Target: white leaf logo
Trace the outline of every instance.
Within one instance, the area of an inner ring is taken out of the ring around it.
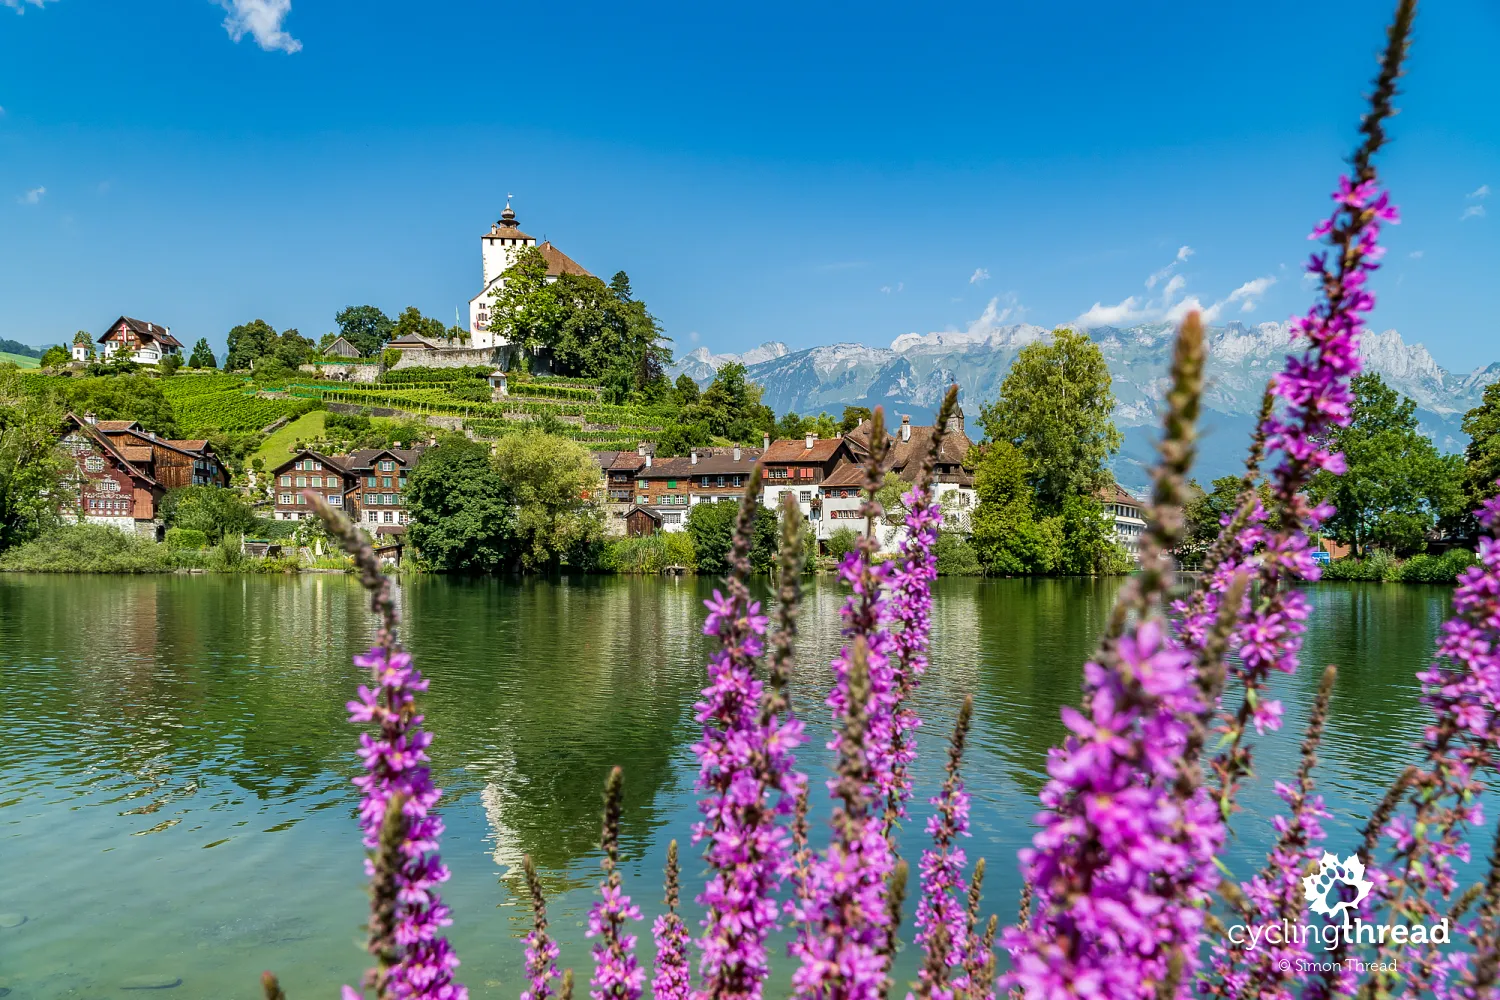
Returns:
[[[1357,854],[1352,854],[1340,862],[1336,855],[1325,852],[1321,860],[1318,872],[1303,878],[1303,887],[1311,912],[1333,916],[1344,910],[1352,910],[1367,897],[1374,884],[1364,878],[1365,868]],[[1334,902],[1330,905],[1329,894],[1336,884],[1342,884],[1354,889],[1356,894],[1353,899],[1339,899],[1336,893]]]

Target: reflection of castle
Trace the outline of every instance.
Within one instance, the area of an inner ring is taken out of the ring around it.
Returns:
[[[494,293],[503,286],[503,275],[523,249],[536,246],[547,263],[547,281],[555,281],[564,273],[589,276],[589,272],[546,240],[538,246],[535,238],[519,230],[516,218],[508,200],[500,220],[481,238],[482,250],[483,288],[470,302],[470,331],[472,347],[479,348],[503,346],[509,342],[500,329],[491,330],[491,313]]]

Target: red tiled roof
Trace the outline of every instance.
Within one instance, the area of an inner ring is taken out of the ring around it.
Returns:
[[[578,264],[548,241],[543,243],[538,247],[547,265],[547,274],[554,277],[563,274],[574,274],[582,276],[593,276],[584,268]]]
[[[200,452],[207,447],[208,443],[207,439],[167,439],[166,443],[182,450]]]
[[[864,469],[861,464],[850,461],[846,461],[839,464],[833,472],[820,484],[822,488],[863,488],[865,477]]]
[[[151,447],[126,445],[119,449],[127,460],[133,463],[149,463],[153,461],[153,451]]]
[[[100,431],[106,433],[114,431],[121,431],[132,430],[138,427],[138,423],[133,420],[100,420],[93,425]]]
[[[1097,495],[1098,499],[1106,503],[1116,503],[1132,505],[1138,508],[1142,506],[1142,502],[1130,494],[1116,483],[1112,483],[1111,485],[1100,490]]]

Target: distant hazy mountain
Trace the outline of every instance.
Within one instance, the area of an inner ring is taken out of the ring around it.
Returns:
[[[793,352],[780,342],[768,342],[744,354],[712,354],[702,347],[680,359],[670,370],[673,378],[683,371],[705,386],[719,367],[734,360],[746,364],[753,379],[764,387],[764,402],[778,412],[813,414],[825,410],[837,416],[845,405],[884,405],[888,413],[910,413],[916,422],[929,421],[948,384],[958,383],[972,437],[980,437],[974,423],[982,406],[994,398],[1016,354],[1025,345],[1048,335],[1048,329],[1029,325],[1013,325],[963,332],[901,335],[886,349],[845,342]],[[1196,476],[1203,482],[1239,469],[1266,381],[1292,349],[1288,326],[1269,322],[1250,327],[1233,322],[1208,330],[1209,359],[1202,446]],[[1126,439],[1114,469],[1122,484],[1135,490],[1144,486],[1165,389],[1173,328],[1165,323],[1119,329],[1104,327],[1089,331],[1108,361],[1119,403],[1115,418]],[[1364,364],[1417,403],[1421,425],[1443,450],[1457,451],[1467,443],[1460,426],[1463,413],[1477,403],[1486,385],[1500,378],[1500,361],[1461,377],[1441,368],[1422,344],[1407,345],[1395,330],[1366,336],[1360,348]]]

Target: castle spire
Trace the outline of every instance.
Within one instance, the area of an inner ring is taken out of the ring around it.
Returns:
[[[509,228],[513,228],[517,226],[516,217],[511,205],[512,194],[507,194],[507,201],[500,220],[499,225]]]

